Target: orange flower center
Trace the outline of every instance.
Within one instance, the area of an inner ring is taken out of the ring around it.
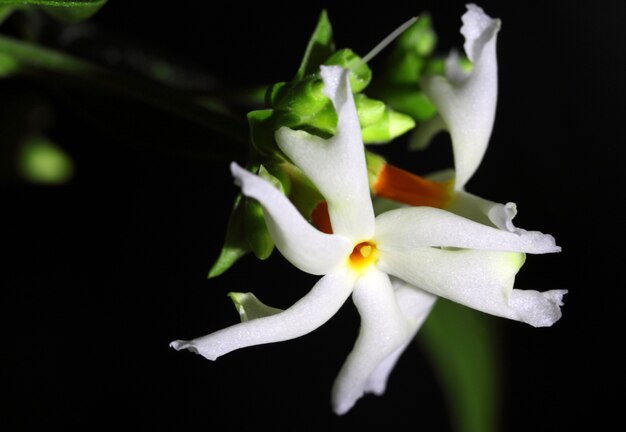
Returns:
[[[349,257],[349,264],[353,269],[361,271],[368,267],[376,262],[377,257],[378,253],[377,249],[374,243],[368,242],[361,242],[356,245],[353,250]]]

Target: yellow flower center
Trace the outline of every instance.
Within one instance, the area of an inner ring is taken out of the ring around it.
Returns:
[[[349,264],[352,269],[359,271],[363,271],[368,267],[376,262],[378,253],[375,243],[365,241],[357,244],[354,248],[352,252],[349,257]]]

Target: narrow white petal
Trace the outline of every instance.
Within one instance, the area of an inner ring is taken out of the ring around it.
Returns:
[[[320,232],[307,222],[288,199],[269,182],[240,167],[234,161],[231,165],[231,172],[242,189],[243,194],[259,201],[263,208],[265,221],[273,241],[285,258],[298,268],[308,273],[320,275],[327,273],[343,262],[351,251],[353,244],[345,238],[335,234],[330,235]]]
[[[353,295],[353,300],[361,317],[361,323],[359,335],[352,351],[347,358],[334,384],[332,392],[332,403],[334,411],[340,415],[346,413],[363,394],[367,390],[368,380],[381,362],[400,347],[406,343],[411,334],[411,329],[398,304],[390,281],[387,275],[375,269],[371,269],[357,280]]]
[[[374,228],[374,215],[369,190],[363,145],[360,126],[348,78],[349,71],[343,70],[337,66],[327,67],[322,66],[321,73],[324,83],[324,93],[331,99],[338,116],[337,131],[335,136],[327,140],[309,134],[303,131],[296,131],[283,127],[276,132],[276,140],[281,149],[313,182],[327,201],[333,232],[348,237],[354,242],[371,239]]]
[[[542,293],[528,290],[513,290],[515,275],[524,262],[524,254],[519,253],[470,250],[444,250],[436,248],[425,247],[402,251],[387,251],[379,250],[379,267],[386,272],[434,294],[487,313],[528,323],[536,327],[550,326],[561,317],[561,298],[567,291],[555,290]]]
[[[427,207],[412,207],[393,210],[383,213],[376,218],[376,230],[375,241],[379,250],[387,250],[412,249],[426,246],[443,247],[452,247],[498,251],[522,252],[536,254],[558,252],[562,249],[556,245],[552,236],[535,231],[518,230],[514,232],[505,231],[473,221],[444,210]]]
[[[515,203],[510,202],[503,204],[484,199],[464,191],[457,191],[454,196],[445,209],[456,214],[467,218],[479,223],[493,226],[505,231],[521,233],[522,231],[513,225],[513,220],[517,213],[517,208]]]
[[[448,67],[448,77],[434,76],[424,78],[422,84],[426,93],[436,106],[447,126],[452,138],[456,175],[455,189],[461,190],[472,176],[480,164],[486,150],[494,123],[497,98],[497,73],[496,40],[500,25],[500,20],[490,18],[476,5],[468,5],[468,11],[462,16],[463,24],[461,32],[465,38],[465,52],[473,63],[473,68],[470,74],[461,74],[457,68]]]
[[[373,393],[381,396],[385,391],[389,375],[395,366],[401,355],[415,336],[428,316],[438,297],[432,294],[410,285],[396,278],[392,278],[392,283],[395,290],[396,299],[401,310],[408,322],[410,327],[409,337],[408,335],[406,342],[385,358],[376,368],[367,380],[365,391]]]
[[[282,310],[268,306],[263,303],[251,292],[246,293],[234,292],[229,292],[229,296],[235,305],[240,316],[242,322],[248,321],[259,318],[276,314],[282,312]]]
[[[345,268],[341,268],[319,280],[309,293],[289,308],[279,313],[243,322],[190,341],[178,340],[173,342],[169,345],[177,350],[186,349],[199,354],[210,360],[214,360],[221,356],[237,349],[251,346],[288,340],[305,335],[316,329],[326,322],[338,311],[350,294],[354,286],[354,275]]]

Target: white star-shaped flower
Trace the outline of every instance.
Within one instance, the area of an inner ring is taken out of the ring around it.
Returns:
[[[305,296],[284,311],[265,306],[250,294],[233,294],[243,322],[190,341],[175,341],[170,345],[178,350],[186,348],[212,360],[239,348],[296,338],[315,330],[333,316],[351,295],[361,317],[361,328],[355,345],[338,375],[332,391],[332,404],[336,413],[343,414],[366,392],[383,393],[390,370],[425,318],[438,295],[488,313],[529,323],[534,326],[550,326],[561,317],[560,305],[564,290],[542,292],[513,289],[514,276],[524,262],[524,253],[546,253],[559,251],[552,237],[538,232],[514,233],[487,226],[437,208],[419,207],[396,209],[375,217],[370,196],[361,131],[346,70],[334,66],[321,69],[325,93],[334,105],[338,118],[336,135],[327,140],[299,131],[282,128],[277,131],[276,138],[281,149],[312,181],[327,201],[333,234],[322,233],[307,222],[288,199],[271,183],[233,163],[231,170],[244,195],[257,200],[263,207],[266,224],[276,246],[286,259],[304,272],[323,276]]]

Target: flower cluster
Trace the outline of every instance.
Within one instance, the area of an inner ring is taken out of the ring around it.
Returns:
[[[288,261],[304,272],[322,276],[309,293],[287,309],[282,310],[263,305],[252,293],[230,293],[243,322],[190,341],[177,340],[170,344],[177,350],[188,349],[212,360],[239,348],[291,339],[307,334],[326,323],[350,296],[362,318],[359,335],[334,384],[331,399],[336,414],[346,413],[364,393],[382,394],[395,363],[427,317],[437,298],[442,297],[490,314],[524,322],[537,327],[550,326],[560,318],[564,290],[539,291],[513,289],[515,275],[523,264],[526,253],[539,254],[561,251],[551,235],[515,228],[512,223],[514,204],[500,205],[464,192],[464,186],[480,164],[493,126],[497,88],[496,37],[500,22],[489,17],[478,7],[470,5],[463,18],[466,54],[474,64],[470,73],[461,71],[454,54],[447,60],[446,76],[429,78],[421,83],[451,134],[454,149],[456,176],[452,188],[442,188],[449,196],[438,206],[400,204],[394,208],[376,215],[360,125],[348,71],[340,66],[322,66],[323,93],[331,101],[337,116],[336,132],[328,140],[304,131],[282,127],[276,131],[275,138],[280,151],[312,182],[327,206],[329,226],[323,231],[312,225],[282,191],[268,180],[232,163],[231,172],[244,195],[260,204],[267,229],[275,246]],[[393,180],[373,189],[375,195],[394,197]],[[408,191],[408,195],[420,194],[420,188]]]

